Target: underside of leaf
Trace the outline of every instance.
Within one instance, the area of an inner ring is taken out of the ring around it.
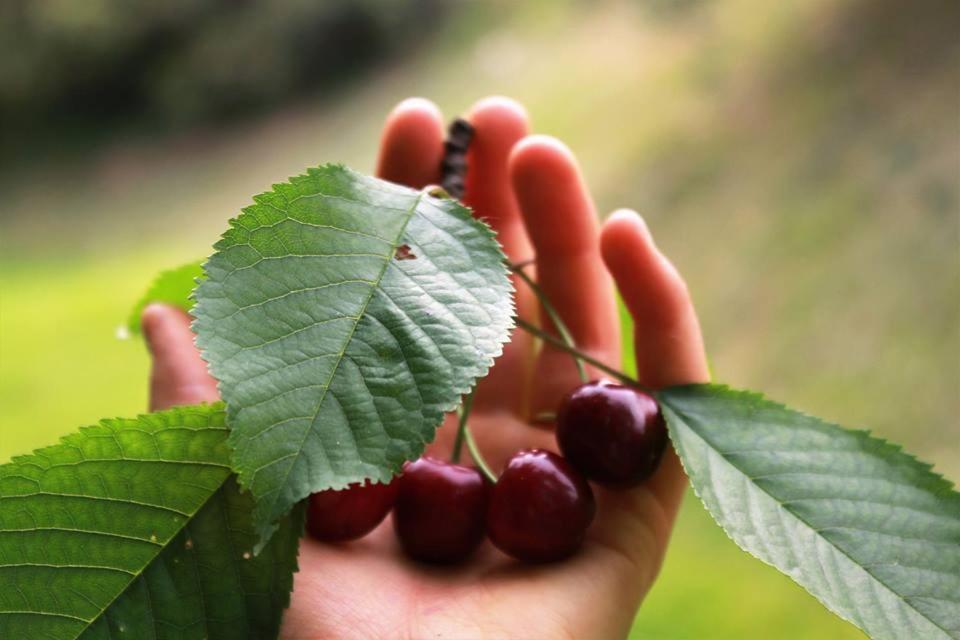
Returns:
[[[757,395],[710,385],[670,388],[659,394],[672,439],[696,492],[716,520],[740,547],[790,576],[834,612],[860,627],[873,638],[960,638],[960,495],[941,477],[894,446],[860,431],[847,430],[775,404]]]
[[[254,560],[250,554],[255,536],[250,523],[251,499],[240,494],[231,477],[222,406],[177,408],[129,420],[109,420],[62,439],[62,443],[16,459],[0,468],[0,638],[54,638],[167,637],[175,629],[179,637],[231,638],[275,636],[292,583],[299,529],[295,521],[283,522],[281,534]]]
[[[340,166],[324,166],[261,195],[233,222],[204,268],[207,279],[197,288],[194,311],[197,341],[227,403],[234,468],[256,499],[255,518],[265,534],[295,503],[313,492],[367,479],[388,482],[404,461],[419,455],[441,421],[499,356],[512,324],[511,288],[501,251],[491,231],[455,201],[436,197],[357,174]]]

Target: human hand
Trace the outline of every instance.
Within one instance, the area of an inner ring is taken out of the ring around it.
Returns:
[[[626,491],[595,487],[598,513],[580,553],[562,563],[532,566],[517,564],[486,543],[464,566],[434,567],[413,563],[401,553],[388,520],[362,540],[336,546],[303,539],[291,606],[285,615],[282,636],[289,639],[427,637],[621,638],[628,634],[637,606],[656,578],[686,481],[675,453],[669,449],[656,473],[644,486]],[[570,330],[578,348],[612,366],[620,365],[619,325],[611,275],[634,319],[638,379],[648,387],[707,381],[708,375],[698,323],[683,280],[656,247],[643,221],[631,211],[617,211],[601,227],[573,156],[558,140],[528,135],[524,109],[508,99],[488,98],[475,105],[468,118],[477,130],[470,149],[465,203],[492,226],[512,262],[535,258],[537,279]],[[529,418],[555,408],[561,396],[580,383],[570,355],[546,346],[537,351],[528,334],[518,331],[488,376],[477,386],[470,426],[484,455],[495,469],[520,448],[541,447],[556,450],[552,431]],[[153,356],[151,409],[216,400],[216,386],[193,345],[188,316],[172,308],[155,305],[143,312],[144,331]],[[383,135],[377,171],[382,178],[416,188],[438,183],[444,133],[441,113],[427,100],[407,100],[390,113]],[[427,450],[432,456],[448,458],[456,426],[449,418]],[[518,315],[538,323],[537,302],[522,282],[516,282]]]

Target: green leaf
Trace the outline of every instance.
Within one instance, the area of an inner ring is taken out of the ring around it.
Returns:
[[[262,194],[232,223],[204,268],[208,278],[198,286],[194,310],[197,341],[227,403],[234,468],[256,499],[255,520],[266,537],[275,521],[309,493],[370,478],[387,482],[405,461],[419,455],[441,421],[499,356],[512,324],[512,291],[501,251],[491,230],[455,201],[431,196],[328,164]]]
[[[190,295],[196,286],[197,280],[203,275],[202,266],[202,261],[198,261],[163,271],[158,274],[146,292],[130,311],[125,327],[127,335],[139,335],[141,330],[141,316],[145,307],[152,303],[163,303],[189,311],[191,306]]]
[[[300,512],[282,523],[280,531],[258,557],[250,554],[255,537],[250,520],[252,498],[240,493],[230,471],[222,405],[176,408],[134,419],[107,420],[64,438],[61,443],[18,458],[0,467],[0,638],[148,638],[167,637],[204,638],[275,637],[283,610],[288,602],[302,519]]]
[[[960,497],[950,483],[898,448],[863,431],[847,430],[789,409],[756,395],[709,384],[666,389],[659,394],[672,440],[697,493],[717,522],[740,547],[791,577],[836,614],[860,627],[873,638],[960,638]]]

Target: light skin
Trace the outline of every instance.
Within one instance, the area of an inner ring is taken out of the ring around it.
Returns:
[[[282,636],[288,639],[351,638],[623,638],[659,570],[686,481],[676,455],[669,450],[656,474],[640,488],[614,491],[594,486],[599,511],[580,553],[565,562],[540,566],[519,565],[487,543],[466,563],[452,567],[428,567],[411,562],[400,552],[389,519],[364,539],[337,547],[303,539],[291,607],[285,614]],[[634,212],[620,209],[600,224],[574,156],[559,140],[530,134],[524,109],[507,98],[486,98],[468,112],[477,133],[468,156],[469,168],[465,203],[495,228],[510,261],[534,260],[538,280],[571,331],[578,347],[611,366],[619,366],[620,333],[614,294],[615,284],[634,319],[637,369],[640,382],[650,388],[709,380],[699,325],[685,284],[669,261],[659,252],[644,221]],[[502,357],[478,387],[470,424],[482,451],[495,470],[518,449],[533,447],[556,448],[550,425],[535,424],[530,417],[555,408],[560,396],[580,383],[570,356],[552,348],[538,348],[527,334],[516,330]],[[144,311],[143,326],[154,361],[150,385],[152,410],[218,399],[217,388],[195,348],[186,313],[154,304]],[[445,124],[439,109],[424,99],[410,99],[397,106],[386,120],[376,172],[380,177],[415,188],[438,183]],[[551,330],[524,283],[516,281],[518,314]],[[448,459],[455,430],[454,420],[447,419],[427,453]]]

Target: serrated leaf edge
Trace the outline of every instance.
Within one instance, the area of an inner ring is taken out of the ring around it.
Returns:
[[[483,360],[480,372],[473,380],[453,389],[456,395],[463,396],[472,390],[480,379],[488,373],[494,362],[502,354],[516,325],[515,321],[516,311],[514,296],[515,290],[503,249],[495,231],[487,222],[472,215],[470,208],[453,199],[430,195],[426,187],[420,191],[397,238],[401,240],[408,223],[412,220],[418,206],[425,198],[436,203],[439,208],[473,226],[487,238],[493,240],[501,256],[501,269],[509,289],[510,312],[506,335],[493,354]],[[308,168],[306,172],[290,177],[286,182],[272,183],[270,191],[261,193],[253,197],[255,203],[265,195],[295,181],[307,179],[324,171],[334,170],[356,178],[364,179],[368,177],[347,167],[341,163],[328,163],[315,167]],[[217,380],[217,391],[221,393],[221,383],[213,371],[213,365],[206,357],[205,350],[201,348],[197,328],[199,320],[192,311],[191,329],[194,334],[194,343],[207,366],[208,373]],[[229,219],[228,228],[213,246],[215,253],[222,249],[229,233],[236,229],[240,229],[239,218],[252,207],[248,206],[241,209],[241,214]],[[261,538],[254,551],[258,554],[270,539],[281,516],[277,520],[261,528]],[[197,285],[188,297],[195,301],[194,310],[199,303],[196,297],[201,281],[209,278],[208,266],[213,254],[203,261],[202,268],[203,277],[197,279]],[[390,476],[370,477],[365,479],[375,483],[387,483],[402,469],[402,464],[390,466]],[[376,292],[391,261],[387,260],[361,312],[361,318]],[[243,489],[252,492],[246,473],[235,469],[238,482]],[[331,373],[333,377],[359,323],[358,321],[345,342],[345,347]],[[431,437],[418,442],[415,447],[420,454],[436,436],[435,428]],[[456,400],[443,407],[442,412],[446,413],[455,410],[461,401]],[[344,489],[351,483],[345,480],[341,483],[332,483],[327,489]],[[404,190],[410,189],[378,178],[384,186]],[[228,436],[228,446],[235,452],[234,439]],[[395,242],[391,244],[393,253],[402,242]],[[226,416],[229,429],[230,408],[228,404]],[[453,208],[446,207],[444,203],[453,203]],[[317,406],[322,405],[322,398]]]
[[[857,436],[861,441],[866,440],[888,450],[891,454],[901,456],[916,470],[929,476],[931,480],[942,486],[942,492],[960,500],[952,482],[940,474],[933,472],[931,464],[918,460],[915,456],[904,451],[900,445],[872,435],[867,429],[849,429],[771,400],[759,392],[735,389],[723,384],[701,384],[667,388],[656,394],[658,401],[692,433],[712,450],[726,463],[735,469],[741,470],[706,438],[683,422],[678,411],[672,406],[665,392],[682,387],[710,387],[722,392],[769,404],[776,408],[816,421],[827,428],[837,429]],[[743,545],[730,534],[704,499],[695,483],[691,481],[690,485],[699,500],[714,521],[734,544],[743,551],[786,576],[812,596],[831,612],[864,632],[861,626],[818,595],[809,590],[806,586],[771,562],[761,557]],[[880,579],[828,539],[817,534],[832,548],[870,576],[897,600],[902,602],[928,623],[940,630],[948,638],[952,637],[949,632],[912,605]],[[816,528],[794,512],[780,505],[779,501],[751,478],[751,483],[781,508],[816,533]],[[679,455],[679,447],[673,442],[675,426],[667,419],[668,433],[686,476],[693,477],[683,456]]]

